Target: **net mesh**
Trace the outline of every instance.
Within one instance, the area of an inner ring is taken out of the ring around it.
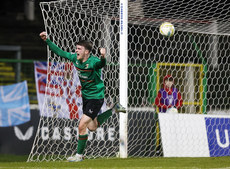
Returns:
[[[230,14],[229,9],[230,3],[226,1],[160,1],[130,0],[128,10],[128,115],[128,156],[162,156],[162,149],[157,114],[159,110],[154,103],[159,89],[163,87],[163,77],[168,74],[173,75],[175,87],[180,91],[183,100],[183,104],[178,113],[191,114],[230,114],[229,61],[230,27],[228,19]],[[105,100],[108,105],[119,99],[119,79],[119,61],[119,1],[105,1],[101,0],[91,1],[84,0],[76,1],[67,1],[45,2],[40,4],[44,19],[45,27],[50,39],[62,49],[69,52],[74,52],[76,42],[82,39],[87,39],[93,42],[94,48],[93,53],[98,55],[98,48],[104,46],[107,50],[108,65],[103,70],[103,77],[106,88],[105,93]],[[62,160],[76,152],[78,119],[66,119],[54,117],[41,117],[37,135],[28,161],[55,160]],[[113,115],[104,126],[90,135],[85,154],[88,158],[105,157],[113,157],[119,154],[119,134],[118,115]],[[176,32],[172,37],[166,38],[159,33],[159,25],[165,21],[170,22],[175,26]],[[48,50],[48,62],[60,65],[68,61],[59,57]],[[45,141],[41,134],[49,132]],[[53,135],[58,136],[58,131],[61,138],[52,139]],[[53,81],[48,81],[47,88],[53,88],[48,84]],[[50,97],[46,98],[57,100],[57,97]],[[48,106],[44,103],[44,112]]]

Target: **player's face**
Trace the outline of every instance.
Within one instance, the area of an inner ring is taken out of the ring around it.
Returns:
[[[86,50],[84,46],[77,45],[76,48],[77,60],[81,61],[85,60],[84,59],[88,54],[89,53],[88,50]]]
[[[169,80],[165,80],[165,85],[169,88],[171,88],[173,85],[173,81]]]

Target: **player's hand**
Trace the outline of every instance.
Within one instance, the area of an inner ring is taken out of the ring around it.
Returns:
[[[45,32],[41,32],[40,35],[41,39],[45,41],[47,40],[47,33]]]
[[[106,50],[105,48],[100,48],[100,53],[102,58],[105,58]]]

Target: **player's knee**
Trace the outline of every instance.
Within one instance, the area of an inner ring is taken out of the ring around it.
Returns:
[[[86,125],[79,125],[78,128],[80,134],[83,133],[85,133],[86,129]]]

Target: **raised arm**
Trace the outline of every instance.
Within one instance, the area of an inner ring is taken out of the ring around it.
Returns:
[[[61,49],[54,43],[49,39],[47,37],[47,33],[45,32],[41,32],[40,35],[41,39],[45,41],[49,47],[51,51],[52,51],[57,55],[61,57],[67,58],[68,59],[72,61],[73,61],[73,60],[75,56],[75,54],[72,54],[68,52],[64,51]]]
[[[100,51],[101,57],[100,61],[99,61],[95,63],[95,67],[96,69],[100,69],[104,67],[106,64],[106,49],[104,48],[100,48]]]

